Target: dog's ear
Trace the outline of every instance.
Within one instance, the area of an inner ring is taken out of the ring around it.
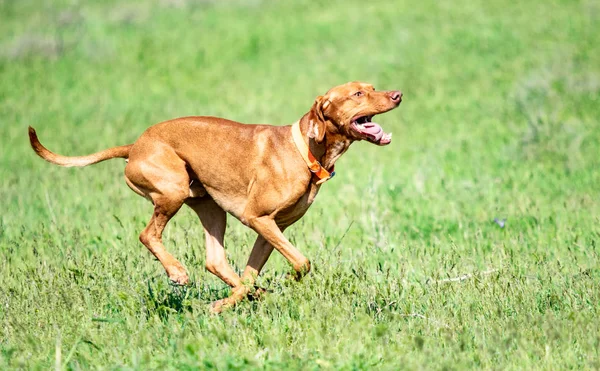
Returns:
[[[327,124],[327,120],[324,112],[330,104],[329,100],[322,96],[316,97],[316,99],[311,109],[312,116],[310,121],[309,132],[309,138],[313,138],[317,143],[321,143],[323,140],[325,135]]]

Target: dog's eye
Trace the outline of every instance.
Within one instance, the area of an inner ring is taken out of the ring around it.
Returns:
[[[355,96],[359,97],[363,95],[363,92],[359,91],[358,90],[355,94],[354,92],[354,96]]]

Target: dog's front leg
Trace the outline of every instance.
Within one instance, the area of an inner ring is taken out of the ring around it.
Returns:
[[[224,309],[235,305],[245,298],[249,293],[260,271],[268,259],[274,247],[292,264],[293,268],[296,272],[296,277],[299,278],[310,272],[310,261],[300,253],[286,238],[283,234],[284,227],[280,229],[271,216],[267,216],[253,219],[250,219],[249,226],[253,228],[259,235],[255,243],[242,277],[243,286],[233,288],[231,296],[227,298],[214,302],[210,309],[214,313],[219,313]]]
[[[245,298],[251,291],[258,275],[271,254],[273,250],[273,246],[269,243],[261,236],[259,235],[254,245],[241,279],[242,283],[239,287],[233,287],[231,296],[214,302],[211,307],[211,311],[214,313],[219,313],[224,309],[235,305]]]
[[[277,225],[272,216],[265,216],[249,219],[249,226],[255,230],[261,236],[271,245],[281,253],[291,264],[299,277],[303,276],[310,271],[310,261],[291,244]]]

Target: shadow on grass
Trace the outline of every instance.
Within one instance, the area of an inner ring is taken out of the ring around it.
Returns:
[[[169,284],[161,277],[156,277],[147,281],[146,289],[143,293],[143,300],[146,313],[149,316],[158,315],[161,320],[166,320],[170,316],[176,314],[182,314],[188,312],[193,312],[193,304],[203,303],[208,308],[212,302],[229,296],[230,292],[230,288],[226,286],[217,288],[206,285],[198,285],[193,283],[187,286],[180,286]],[[266,289],[255,286],[254,290],[248,295],[247,300],[252,301],[259,301],[265,293],[273,291],[270,289]]]
[[[207,306],[213,301],[226,296],[228,293],[228,287],[214,288],[207,285],[201,286],[194,284],[187,286],[178,286],[167,283],[162,277],[157,278],[153,278],[147,281],[146,289],[143,293],[143,299],[145,306],[146,312],[148,316],[157,315],[163,320],[174,314],[182,314],[186,312],[192,312],[192,303],[197,302],[206,303]]]

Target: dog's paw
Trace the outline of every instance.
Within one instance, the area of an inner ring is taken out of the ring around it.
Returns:
[[[213,314],[218,314],[223,312],[223,311],[234,307],[243,300],[247,298],[250,294],[250,288],[243,285],[232,289],[232,293],[229,297],[222,299],[216,301],[211,304],[210,311]]]
[[[172,284],[180,286],[185,286],[189,284],[189,278],[186,273],[182,275],[174,276],[169,276],[170,281],[171,279]]]
[[[210,313],[213,314],[219,314],[223,312],[225,310],[233,307],[235,305],[230,302],[229,298],[225,298],[216,301],[211,304],[210,309]]]
[[[291,279],[295,281],[299,281],[309,273],[311,269],[311,264],[309,260],[305,258],[305,260],[301,263],[293,266],[293,271],[291,272],[287,275],[288,279]]]
[[[189,284],[189,278],[185,270],[174,270],[168,273],[169,277],[169,278],[174,285],[179,285],[184,286]]]

